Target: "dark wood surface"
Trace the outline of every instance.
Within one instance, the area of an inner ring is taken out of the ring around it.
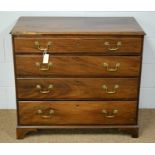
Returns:
[[[16,24],[11,33],[14,35],[27,35],[31,34],[35,35],[40,34],[44,35],[45,34],[89,34],[109,35],[113,34],[130,35],[144,35],[144,33],[142,29],[133,17],[21,17]]]
[[[50,55],[49,63],[47,64],[43,64],[42,62],[43,60],[42,55],[16,55],[16,68],[17,76],[20,77],[73,77],[124,77],[134,77],[139,76],[140,58],[140,56],[130,56],[132,57],[124,56],[60,56]],[[44,68],[48,70],[40,70]],[[37,66],[38,62],[41,65]],[[109,65],[107,67],[105,63]],[[118,63],[120,65],[117,67]]]
[[[19,79],[17,80],[17,84],[18,90],[17,95],[20,100],[29,99],[51,100],[57,99],[58,100],[92,100],[90,99],[97,100],[103,100],[107,99],[112,100],[117,99],[137,99],[138,79],[136,78],[106,78],[53,78],[47,79],[43,78],[41,79]],[[48,90],[49,85],[53,85],[53,89],[49,89],[49,93],[45,94],[42,94],[39,89],[36,88],[37,85],[41,85],[43,91],[44,90]],[[106,90],[102,88],[103,85],[107,85],[108,91],[116,91],[116,93],[112,94],[110,94],[106,93]],[[119,89],[114,89],[115,85],[119,85]]]
[[[140,54],[141,52],[141,46],[142,38],[140,37],[125,37],[121,36],[101,37],[82,37],[84,36],[78,37],[70,37],[64,38],[66,37],[57,36],[59,37],[44,37],[40,38],[40,37],[27,38],[19,37],[15,38],[14,42],[15,44],[15,52],[19,54],[30,53],[41,54],[44,52],[39,50],[38,49],[36,45],[35,47],[35,41],[38,41],[40,45],[42,48],[46,48],[49,41],[50,43],[51,41],[51,46],[49,47],[48,52],[53,54],[62,53],[90,53],[109,54]],[[111,51],[110,49],[113,48],[118,48],[117,50]],[[105,45],[105,41],[109,43],[109,45]],[[121,45],[117,45],[119,41],[120,43],[121,41]]]
[[[38,130],[35,128],[17,128],[16,131],[16,138],[19,139],[23,139],[26,134],[30,132],[35,132]]]
[[[134,18],[130,17],[112,17],[108,18],[102,17],[97,18],[89,17],[82,18],[80,17],[76,18],[40,17],[21,17],[11,32],[13,37],[13,48],[14,54],[17,103],[18,124],[17,131],[17,138],[23,138],[26,133],[39,129],[48,128],[117,128],[124,132],[129,133],[134,137],[138,137],[138,109],[142,56],[144,32]],[[50,53],[50,61],[52,65],[49,70],[41,71],[35,62],[41,62],[43,51],[37,48],[35,41],[39,42],[41,48],[46,48],[49,41],[52,43],[47,51]],[[114,117],[105,119],[105,113],[98,113],[103,107],[109,111],[106,114],[111,115],[115,107],[120,111]],[[108,72],[106,68],[101,64],[105,61],[108,63],[110,68],[113,68],[119,60],[120,66],[117,72]],[[45,119],[49,114],[48,108],[55,108],[54,116],[55,120],[44,120],[41,116],[45,114]],[[108,91],[116,91],[116,93],[109,94],[101,87],[105,84],[108,88]],[[47,93],[48,84],[53,84],[53,88]],[[35,113],[38,108],[43,108],[42,114]],[[35,88],[39,83],[42,89]],[[120,87],[114,90],[116,84]],[[40,93],[45,91],[47,94]],[[81,118],[87,118],[86,120]]]
[[[101,131],[100,130],[102,129],[104,134],[104,131],[111,129],[113,130],[115,129],[116,131],[124,133],[129,134],[134,138],[138,138],[139,134],[139,126],[137,125],[54,125],[46,126],[42,125],[38,126],[33,126],[27,125],[29,126],[23,125],[18,125],[16,129],[17,133],[16,135],[17,139],[23,139],[27,133],[36,132],[40,130],[48,130],[57,129],[58,132],[62,133],[60,129],[64,129],[70,131],[70,129],[73,133],[73,129],[74,130],[76,134],[76,130],[81,129],[83,131],[89,129],[89,133],[91,131],[93,131],[93,133],[99,132],[97,130]]]
[[[57,101],[49,102],[34,102],[28,101],[30,102],[19,102],[19,116],[20,120],[19,121],[20,125],[65,125],[63,124],[72,125],[90,125],[109,124],[113,125],[128,124],[128,125],[135,124],[136,117],[135,112],[136,114],[136,102],[134,101],[111,101],[107,102],[103,101],[79,101],[81,102],[75,101],[63,101],[55,102]],[[114,109],[115,110],[119,110],[117,114],[113,114]],[[48,114],[51,109],[55,112],[52,114]],[[42,114],[38,114],[38,110],[42,110]],[[104,109],[107,113],[101,113]]]

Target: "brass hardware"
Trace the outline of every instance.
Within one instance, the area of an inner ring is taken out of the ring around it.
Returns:
[[[34,43],[37,49],[41,51],[48,51],[51,45],[51,41],[47,42],[47,47],[45,48],[40,46],[40,43],[38,41],[34,41],[36,42]]]
[[[116,89],[120,88],[118,87],[120,86],[116,84],[115,86],[114,84],[114,90],[110,91],[108,91],[108,87],[106,85],[102,85],[102,87],[105,91],[107,94],[113,94],[117,92]]]
[[[115,68],[110,68],[108,63],[103,63],[103,65],[106,69],[106,70],[110,72],[114,72],[118,71],[119,66],[120,68],[120,63],[116,63]]]
[[[55,111],[53,109],[49,109],[41,110],[43,109],[38,109],[37,111],[37,115],[38,113],[41,117],[42,118],[46,119],[51,118],[51,117],[54,113]],[[44,113],[48,113],[46,114],[44,116]]]
[[[51,83],[48,87],[47,90],[43,90],[42,86],[38,84],[37,83],[36,88],[40,90],[40,93],[45,94],[51,93],[50,92],[52,88],[53,90],[53,85]]]
[[[102,112],[104,115],[104,117],[109,118],[114,118],[118,112],[118,110],[113,110],[109,112],[107,110],[103,109]]]
[[[52,63],[50,61],[48,64],[44,64],[39,62],[36,62],[36,66],[40,69],[38,70],[44,71],[49,70],[52,65]]]
[[[114,48],[110,47],[110,44],[107,40],[104,44],[106,46],[108,46],[108,50],[113,51],[115,51],[119,49],[120,48],[118,47],[122,45],[122,43],[123,42],[119,41],[116,43],[116,47],[112,47]]]

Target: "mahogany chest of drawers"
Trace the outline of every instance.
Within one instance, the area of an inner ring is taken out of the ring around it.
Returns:
[[[114,128],[132,135],[132,137],[138,137],[138,109],[140,82],[141,73],[142,55],[144,32],[133,17],[128,17],[70,17],[21,17],[16,24],[11,33],[12,35],[15,73],[17,104],[17,138],[20,139],[24,137],[26,133],[40,129],[59,128]]]

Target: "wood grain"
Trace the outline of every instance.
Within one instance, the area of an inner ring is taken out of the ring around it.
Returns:
[[[68,37],[66,38],[61,36],[59,37],[43,37],[23,38],[19,37],[15,38],[14,42],[15,44],[15,53],[20,53],[24,54],[25,53],[32,53],[41,54],[44,52],[39,50],[38,49],[35,45],[35,41],[39,41],[41,48],[46,48],[48,42],[51,42],[51,45],[48,51],[50,53],[60,53],[87,53],[91,53],[110,54],[140,54],[141,52],[141,44],[142,38],[140,37],[122,37],[124,36],[98,37],[94,38],[88,37]],[[118,50],[114,51],[111,51],[107,48],[116,48],[118,47]],[[117,46],[117,42],[121,42],[121,46]],[[104,43],[108,41],[110,45],[105,45]]]
[[[128,124],[135,124],[136,116],[136,101],[83,101],[55,101],[43,102],[21,101],[23,102],[19,102],[19,111],[20,125],[91,125],[95,125],[108,124],[113,125]],[[102,110],[106,110],[110,113],[117,108],[118,112],[113,118],[107,118],[102,112]],[[54,111],[54,113],[48,118],[42,118],[43,115],[49,115],[47,111],[51,109],[55,110]],[[39,114],[37,113],[38,109],[43,109],[44,113],[43,114]]]
[[[18,88],[17,93],[18,99],[22,100],[26,99],[33,100],[37,99],[44,100],[93,100],[103,100],[126,99],[124,100],[132,99],[136,99],[137,97],[138,79],[136,78],[130,78],[132,79],[126,78],[76,78],[44,78],[40,79],[17,79],[17,86]],[[53,89],[51,89],[49,93],[45,94],[42,94],[35,86],[39,84],[44,88],[41,90],[47,90],[48,86],[51,84],[53,85]],[[114,91],[115,89],[114,90],[115,85],[119,85],[119,87],[114,94],[107,94],[106,92],[102,87],[102,85],[106,85],[108,87],[108,91]]]
[[[131,134],[134,137],[138,137],[138,109],[141,69],[144,32],[134,18],[130,17],[55,17],[21,17],[11,32],[13,43],[15,75],[17,102],[17,138],[23,138],[25,134],[31,131],[39,129],[66,128],[116,128]],[[48,71],[41,71],[35,62],[42,62],[42,57],[43,51],[39,50],[35,45],[35,41],[39,42],[41,48],[45,48],[50,40],[51,45],[48,51],[52,65]],[[117,72],[108,72],[102,63],[108,63],[110,68],[114,68],[119,60],[120,66]],[[106,118],[107,114],[115,116],[111,118]],[[52,86],[49,92],[47,88],[51,83],[53,87]],[[118,110],[114,115],[112,110]],[[107,85],[107,92],[105,88],[103,85]],[[112,94],[106,93],[111,91]],[[41,111],[37,112],[39,108]]]
[[[74,34],[79,35],[77,34],[100,35],[113,35],[113,34],[117,35],[121,34],[122,35],[144,35],[144,31],[142,29],[133,17],[20,17],[18,21],[12,31],[12,35],[42,35],[53,34],[51,35],[58,34],[66,35],[69,34]]]
[[[16,55],[16,68],[17,76],[20,77],[55,77],[75,77],[73,76],[80,77],[132,77],[139,76],[140,58],[139,56],[133,56],[129,57],[125,56],[76,56],[56,56],[50,55],[49,63],[47,64],[42,64],[43,59],[43,55]],[[120,65],[117,70],[112,72],[106,69],[116,69],[117,67],[115,66],[119,63]],[[43,68],[48,69],[48,66],[51,62],[51,65],[48,70],[40,70],[40,68],[45,67]],[[106,63],[110,66],[108,68],[102,64]],[[37,66],[36,63],[40,63],[40,66]]]

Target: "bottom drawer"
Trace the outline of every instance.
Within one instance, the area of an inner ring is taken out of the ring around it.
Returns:
[[[103,124],[108,125],[135,124],[136,122],[136,110],[137,106],[136,101],[47,101],[43,102],[39,101],[22,101],[18,103],[19,109],[19,124],[22,125],[105,125]]]

